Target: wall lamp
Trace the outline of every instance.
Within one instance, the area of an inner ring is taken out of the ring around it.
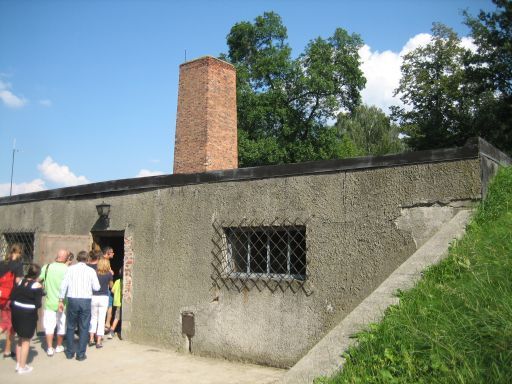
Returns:
[[[97,212],[100,217],[100,220],[104,227],[109,227],[110,221],[109,214],[111,205],[104,202],[100,204],[96,205]]]

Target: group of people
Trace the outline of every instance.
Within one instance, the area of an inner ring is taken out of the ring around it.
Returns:
[[[0,264],[0,333],[7,333],[3,358],[16,357],[16,373],[23,374],[31,372],[33,368],[27,364],[27,359],[31,340],[35,333],[38,319],[38,310],[42,305],[44,296],[43,326],[46,337],[46,354],[50,356],[64,351],[67,359],[85,360],[87,347],[103,348],[102,341],[105,335],[111,340],[121,318],[122,268],[119,272],[120,278],[113,282],[114,275],[109,261],[115,256],[112,247],[106,247],[101,251],[94,247],[91,252],[79,251],[73,264],[74,255],[63,249],[58,251],[55,261],[40,268],[37,264],[30,264],[25,275],[21,261],[22,247],[18,244],[13,244],[6,258]],[[18,337],[16,352],[11,352],[15,332]],[[78,345],[74,346],[75,333],[78,328]],[[117,336],[122,339],[120,331]],[[115,317],[112,322],[112,311]]]

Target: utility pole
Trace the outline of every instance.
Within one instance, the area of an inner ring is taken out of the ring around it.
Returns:
[[[14,139],[13,146],[12,155],[11,172],[10,190],[10,196],[12,196],[12,190],[13,178],[13,174],[15,155],[16,149],[15,147],[16,143],[16,139]]]

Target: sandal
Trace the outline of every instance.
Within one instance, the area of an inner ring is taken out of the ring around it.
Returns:
[[[101,344],[96,344],[96,348],[99,349],[103,347],[103,345]]]

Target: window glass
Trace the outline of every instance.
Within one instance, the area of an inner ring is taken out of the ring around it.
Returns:
[[[223,228],[227,244],[227,259],[230,273],[263,276],[267,276],[271,278],[280,277],[288,277],[296,279],[304,279],[306,275],[306,232],[304,226],[288,227],[268,226],[270,227],[253,227]]]

